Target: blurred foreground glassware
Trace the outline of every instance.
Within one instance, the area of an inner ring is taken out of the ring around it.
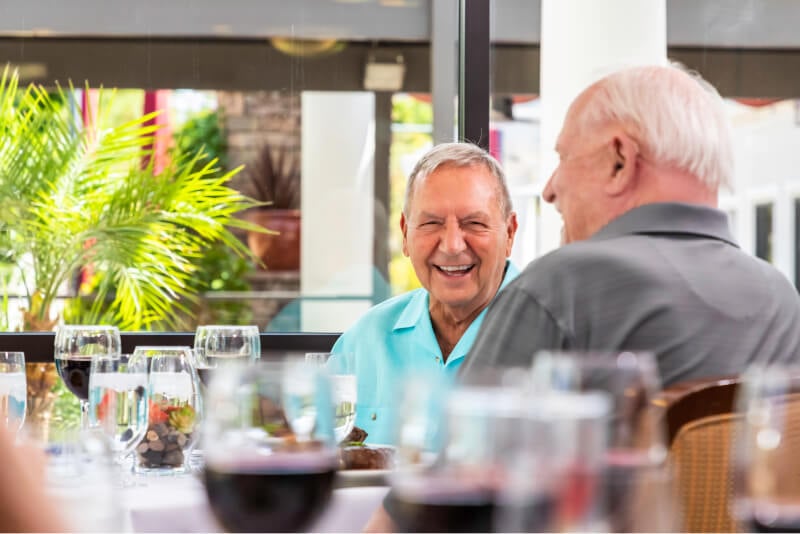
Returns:
[[[54,346],[54,355],[56,366],[61,377],[68,389],[79,399],[81,408],[81,427],[85,429],[88,425],[88,410],[89,380],[92,357],[96,355],[121,355],[121,341],[119,329],[113,326],[101,325],[58,325],[56,332]]]
[[[148,382],[147,361],[143,358],[132,358],[128,355],[98,355],[93,358],[91,366],[89,402],[89,427],[99,428],[108,438],[115,461],[124,468],[128,458],[143,438],[148,428]],[[123,483],[130,482],[129,477],[124,477]],[[128,471],[133,466],[129,462]]]
[[[387,509],[401,531],[415,532],[442,531],[472,532],[509,531],[549,531],[558,528],[581,530],[597,518],[595,489],[601,476],[609,401],[601,394],[595,394],[596,405],[589,399],[590,407],[575,415],[573,425],[562,407],[559,417],[544,417],[542,400],[531,397],[525,369],[490,369],[472,376],[469,382],[449,387],[445,379],[409,377],[400,400],[398,423],[398,469],[392,476],[392,491],[386,503]]]
[[[0,352],[0,423],[14,435],[21,429],[25,419],[27,391],[25,360],[23,352]]]
[[[606,454],[605,495],[609,521],[608,529],[615,532],[652,531],[670,531],[680,528],[679,514],[673,492],[673,481],[666,460],[667,449],[663,424],[651,403],[660,389],[660,380],[654,356],[646,352],[553,352],[539,352],[534,358],[532,373],[533,390],[540,394],[569,391],[576,392],[602,391],[610,395],[612,403],[612,415],[608,432],[608,450]],[[660,504],[651,510],[656,501]]]
[[[355,374],[354,357],[352,353],[346,353],[334,354],[326,352],[305,353],[305,361],[316,365],[327,366],[332,386],[335,411],[335,418],[334,425],[336,442],[340,443],[350,434],[353,429],[357,413],[357,378]]]
[[[800,532],[800,462],[798,454],[800,447],[800,366],[773,365],[752,365],[742,376],[736,403],[738,411],[744,418],[740,432],[733,432],[734,478],[734,517],[742,523],[743,532]]]
[[[212,378],[207,397],[208,414],[205,425],[203,447],[206,455],[205,484],[212,510],[223,527],[229,532],[286,532],[301,531],[310,526],[326,507],[331,496],[338,460],[334,439],[332,394],[327,374],[322,367],[299,360],[287,360],[278,362],[261,362],[255,365],[230,365],[219,368]]]
[[[142,361],[149,362],[148,389],[148,420],[147,429],[143,437],[136,447],[137,462],[135,468],[138,473],[161,474],[181,473],[187,470],[186,457],[197,439],[197,429],[202,415],[198,387],[198,380],[189,347],[164,346],[166,347],[137,347],[130,359],[131,364],[139,366]]]
[[[55,500],[72,532],[120,532],[124,530],[124,518],[120,502],[118,470],[114,466],[107,438],[95,430],[66,430],[51,436],[51,441],[46,447],[47,460],[45,479],[48,494]]]

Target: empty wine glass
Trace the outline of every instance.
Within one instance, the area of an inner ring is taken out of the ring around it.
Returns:
[[[143,438],[148,426],[148,398],[147,394],[148,382],[147,362],[143,358],[133,359],[126,355],[98,355],[93,358],[91,366],[89,401],[89,424],[102,430],[109,439],[111,450],[117,463],[123,466],[135,447]],[[127,483],[130,479],[124,476],[123,483]]]
[[[0,422],[13,434],[18,432],[24,423],[26,407],[27,393],[24,352],[0,352]]]
[[[603,391],[611,396],[612,404],[606,461],[606,482],[605,495],[609,519],[609,528],[614,532],[669,530],[676,526],[676,512],[670,489],[671,477],[665,461],[667,452],[664,429],[651,403],[660,388],[660,381],[654,355],[644,352],[577,352],[540,352],[535,356],[532,371],[533,388],[540,393],[563,391]],[[655,497],[661,491],[661,513],[640,514],[639,496],[646,495]]]
[[[796,458],[800,447],[800,392],[800,366],[772,365],[753,365],[743,374],[736,401],[738,412],[743,418],[743,425],[733,431],[734,481],[733,515],[742,522],[744,532],[797,532],[800,528],[800,465]]]
[[[208,414],[204,431],[204,450],[206,455],[205,486],[213,513],[225,529],[232,532],[282,532],[301,531],[311,525],[327,505],[332,492],[337,461],[333,429],[333,410],[330,386],[323,368],[300,361],[272,361],[249,365],[231,365],[220,367],[212,378],[207,397]]]
[[[244,326],[224,325],[205,325],[198,328],[195,341],[195,348],[203,351],[206,359],[212,368],[216,367],[221,363],[228,362],[232,360],[243,359],[251,362],[259,359],[261,354],[260,339],[260,334],[257,326],[251,325]]]
[[[79,399],[81,408],[81,427],[85,429],[88,425],[89,391],[89,382],[92,357],[96,355],[121,355],[121,341],[119,329],[113,326],[99,325],[59,325],[56,331],[54,346],[54,356],[57,369],[63,381],[69,390]]]

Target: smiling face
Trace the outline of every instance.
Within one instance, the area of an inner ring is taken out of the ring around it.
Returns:
[[[458,318],[464,318],[476,315],[491,301],[502,281],[506,258],[510,255],[517,226],[516,217],[512,212],[506,217],[503,213],[497,180],[483,165],[459,166],[444,164],[426,177],[415,183],[407,213],[401,216],[404,254],[409,257],[420,281],[430,294],[430,305],[432,314],[439,309]]]

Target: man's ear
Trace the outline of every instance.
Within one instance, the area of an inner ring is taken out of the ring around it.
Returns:
[[[505,253],[506,257],[509,257],[513,248],[514,238],[518,228],[518,224],[517,217],[515,212],[511,212],[506,222],[506,232],[507,236],[506,243],[506,249]]]
[[[639,151],[638,144],[626,134],[622,133],[614,136],[611,142],[611,152],[612,158],[610,163],[611,167],[610,177],[606,185],[606,191],[609,195],[614,196],[621,194],[633,186],[637,173],[637,167]]]
[[[404,212],[401,212],[400,222],[400,226],[403,237],[402,244],[402,251],[405,257],[409,256],[407,244],[407,223]]]

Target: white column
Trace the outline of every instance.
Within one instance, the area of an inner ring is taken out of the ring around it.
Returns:
[[[372,92],[307,92],[302,93],[302,170],[301,291],[304,298],[301,307],[301,331],[341,331],[347,328],[370,307],[373,288],[373,213],[375,100]],[[315,300],[307,297],[331,297],[345,296],[349,300]]]
[[[540,192],[559,162],[554,147],[569,104],[583,89],[616,67],[638,64],[666,64],[666,0],[542,0],[541,24],[540,91],[542,102],[541,133],[541,169],[539,187]],[[552,205],[542,202],[537,256],[558,247],[560,239],[561,218]]]

